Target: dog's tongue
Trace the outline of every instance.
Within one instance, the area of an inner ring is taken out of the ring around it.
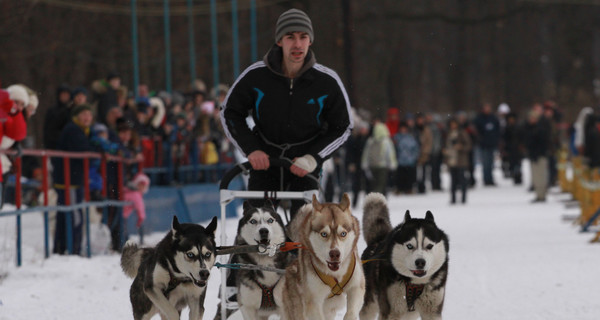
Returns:
[[[333,271],[337,271],[339,268],[340,267],[340,263],[338,262],[327,262],[328,268]]]
[[[422,270],[411,270],[414,275],[420,277],[424,276],[426,273],[426,271]]]

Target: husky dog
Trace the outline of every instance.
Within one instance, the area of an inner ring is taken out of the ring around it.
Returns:
[[[349,196],[344,194],[340,204],[328,203],[320,204],[314,195],[312,204],[307,204],[300,209],[289,226],[290,236],[293,241],[301,242],[303,247],[299,250],[298,258],[287,267],[282,286],[278,286],[275,291],[276,302],[282,306],[283,310],[281,315],[283,320],[296,320],[300,319],[321,320],[335,319],[336,311],[346,306],[345,320],[357,319],[365,295],[365,279],[358,253],[357,244],[360,232],[358,220],[351,213]]]
[[[268,272],[256,270],[238,270],[236,275],[238,292],[237,299],[244,318],[248,320],[259,319],[266,319],[272,314],[279,314],[273,295],[273,290],[279,285],[282,275],[274,272]],[[244,214],[239,223],[235,245],[257,244],[270,245],[284,243],[286,239],[284,224],[280,216],[269,202],[261,208],[255,208],[245,201],[244,206]],[[236,255],[236,262],[272,267],[284,270],[291,261],[291,254],[280,252],[272,257],[258,253],[242,254]]]
[[[416,319],[420,316],[424,320],[441,319],[448,268],[448,257],[449,243],[446,234],[436,226],[432,212],[427,211],[425,219],[412,219],[408,210],[405,214],[404,222],[395,228],[391,226],[388,209],[385,197],[379,193],[370,193],[365,199],[363,222],[364,236],[368,246],[363,253],[362,260],[366,262],[364,266],[367,283],[364,305],[360,313],[360,319],[375,319],[379,314],[379,319]]]
[[[138,248],[136,244],[128,242],[123,250],[121,258],[121,265],[125,274],[135,279],[130,289],[130,298],[135,320],[147,320],[157,313],[161,314],[162,319],[179,320],[181,311],[186,305],[190,308],[189,319],[202,319],[204,311],[205,290],[210,271],[215,262],[215,233],[217,225],[217,220],[215,216],[206,228],[195,224],[180,223],[174,215],[171,230],[154,248]]]

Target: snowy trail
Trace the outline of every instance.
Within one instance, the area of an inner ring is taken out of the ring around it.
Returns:
[[[423,217],[427,209],[432,211],[439,227],[446,231],[450,239],[450,268],[443,319],[494,319],[592,320],[600,318],[600,245],[587,243],[593,235],[579,233],[577,228],[562,219],[563,214],[576,214],[578,209],[566,209],[561,201],[570,197],[563,194],[550,194],[548,203],[532,205],[528,201],[534,196],[524,190],[527,185],[515,187],[497,175],[498,187],[490,188],[477,187],[469,191],[467,205],[450,205],[448,192],[430,193],[426,195],[389,196],[393,224],[401,223],[405,210],[409,209],[414,217]],[[132,319],[128,295],[131,279],[126,278],[120,269],[118,254],[89,258],[54,256],[47,260],[43,260],[40,216],[33,214],[24,218],[24,245],[23,268],[14,267],[14,218],[0,218],[0,320],[53,319],[69,320],[82,319]],[[218,271],[214,268],[208,286],[205,319],[212,319],[216,311],[218,286],[220,282]],[[229,220],[227,224],[228,235],[234,235],[238,221]],[[156,243],[164,234],[155,234],[147,237],[147,243]],[[363,212],[358,209],[353,212],[360,220]],[[362,253],[365,244],[361,237],[359,248]],[[182,319],[188,319],[185,311]],[[337,319],[343,319],[339,313]]]

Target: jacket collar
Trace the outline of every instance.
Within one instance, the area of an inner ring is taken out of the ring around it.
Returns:
[[[267,52],[263,58],[263,61],[272,72],[283,77],[287,77],[282,70],[282,65],[283,53],[281,48],[275,43],[272,48]],[[304,61],[304,65],[298,73],[296,78],[300,77],[308,70],[313,67],[316,63],[316,59],[313,51],[309,49]]]

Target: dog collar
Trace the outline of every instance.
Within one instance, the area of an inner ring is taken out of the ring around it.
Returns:
[[[408,311],[415,311],[414,302],[415,304],[416,299],[418,299],[424,290],[425,284],[414,284],[409,281],[408,280],[405,284],[406,291],[405,298],[407,303],[408,309]]]
[[[341,282],[338,282],[336,278],[332,276],[323,273],[315,267],[313,263],[311,257],[311,264],[313,268],[322,282],[327,285],[331,288],[331,292],[328,298],[330,298],[339,295],[343,292],[343,289],[352,277],[356,264],[356,258],[353,253],[351,263],[351,267],[347,271],[343,277]]]

